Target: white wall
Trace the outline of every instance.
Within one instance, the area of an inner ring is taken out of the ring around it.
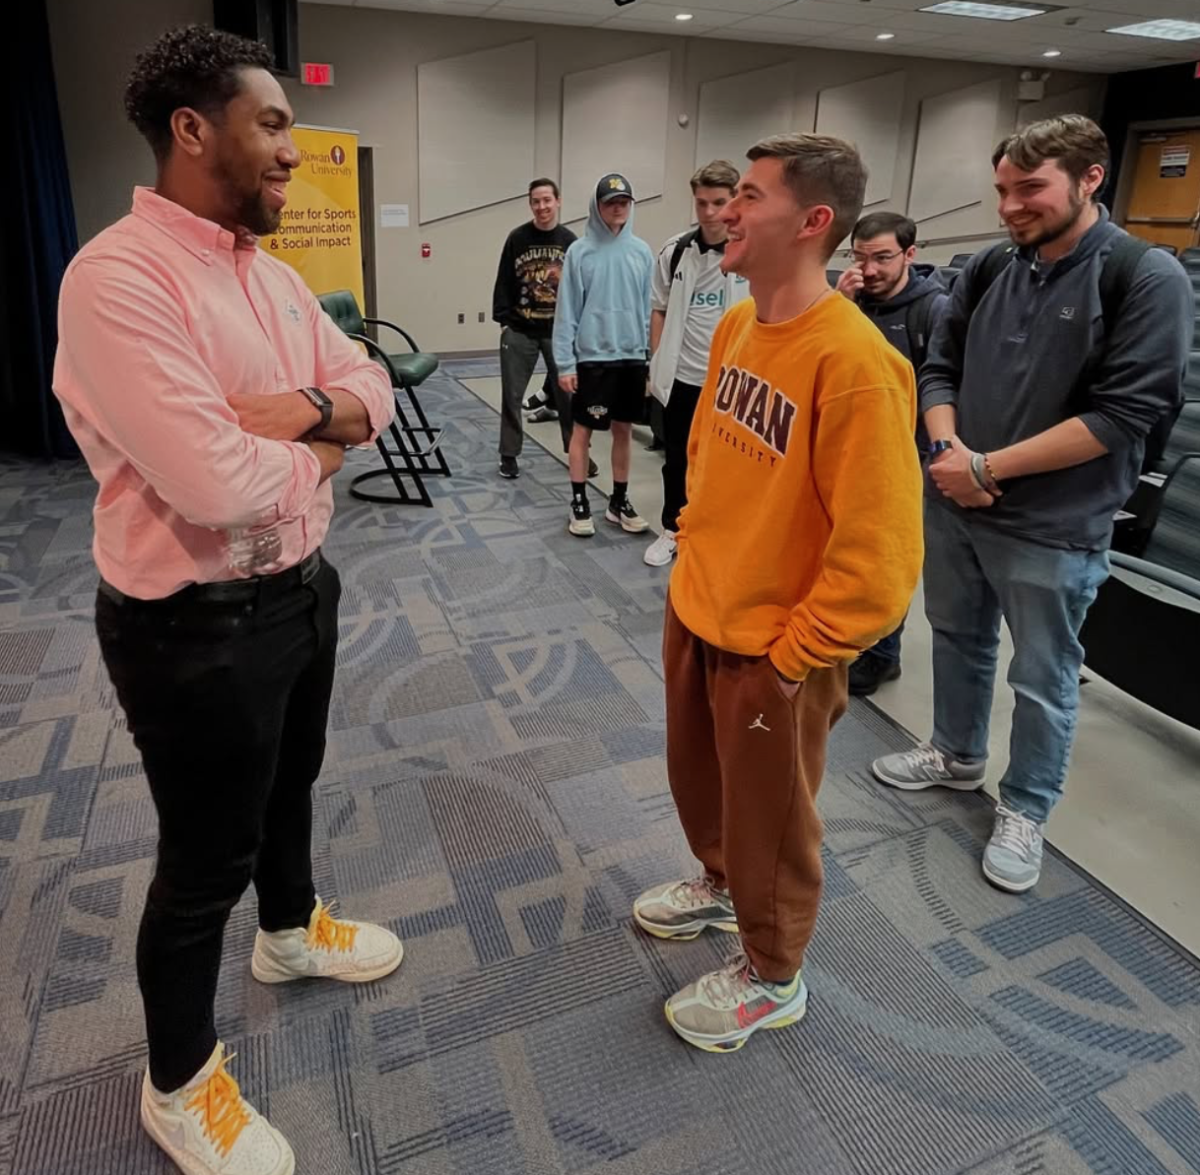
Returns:
[[[671,52],[671,84],[666,147],[666,193],[638,207],[636,231],[654,246],[690,222],[689,177],[694,169],[700,87],[703,82],[790,61],[796,81],[794,126],[783,129],[814,130],[818,91],[901,69],[907,74],[891,206],[903,211],[911,183],[920,101],[995,77],[1002,83],[996,138],[1017,125],[1016,70],[1010,67],[598,30],[304,4],[300,6],[302,58],[333,63],[337,85],[329,90],[309,90],[289,82],[287,88],[300,122],[358,130],[375,155],[376,203],[407,203],[413,211],[412,228],[376,230],[380,314],[407,326],[426,350],[484,349],[495,345],[496,329],[490,322],[491,289],[500,247],[507,232],[529,214],[521,198],[421,226],[416,221],[417,201],[417,64],[532,38],[537,46],[535,173],[559,178],[563,75],[666,49]],[[84,240],[127,209],[131,185],[152,178],[151,155],[122,117],[121,90],[134,52],[168,26],[209,16],[206,0],[50,0],[55,62],[80,234]],[[958,251],[975,251],[981,242],[955,243],[964,235],[996,231],[997,221],[989,198],[980,204],[922,224],[922,236],[955,238],[927,251],[926,259],[944,261]],[[1054,74],[1048,94],[1080,88],[1098,97],[1103,81],[1094,75]],[[419,257],[424,242],[433,246],[430,260]],[[991,143],[979,143],[981,153],[990,153]]]

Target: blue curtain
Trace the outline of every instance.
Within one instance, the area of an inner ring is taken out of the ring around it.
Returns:
[[[45,0],[23,0],[12,13],[0,110],[0,142],[5,145],[6,210],[0,221],[2,260],[0,283],[0,448],[41,457],[66,457],[78,455],[50,387],[57,340],[56,315],[58,292],[63,274],[78,245],[53,68]]]

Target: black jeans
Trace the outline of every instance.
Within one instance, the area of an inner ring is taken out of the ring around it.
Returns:
[[[160,602],[125,599],[102,583],[96,602],[96,625],[103,657],[142,760],[159,820],[158,853],[137,942],[137,968],[146,1019],[151,1082],[162,1092],[178,1089],[199,1071],[215,1048],[214,1004],[226,921],[252,879],[257,891],[260,927],[269,932],[308,925],[315,901],[311,862],[312,786],[321,769],[335,662],[340,581],[332,565],[309,558],[303,568],[231,585],[187,588]]]
[[[675,380],[663,416],[665,455],[663,470],[664,502],[661,522],[664,530],[677,531],[679,513],[686,504],[687,451],[691,427],[701,391],[700,387]]]

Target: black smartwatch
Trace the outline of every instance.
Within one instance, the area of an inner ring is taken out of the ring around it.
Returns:
[[[320,422],[305,435],[308,437],[317,437],[329,427],[333,413],[333,402],[323,391],[315,387],[305,387],[298,390],[321,412]]]
[[[952,448],[952,444],[950,440],[942,439],[931,441],[928,451],[930,456],[933,457]]]

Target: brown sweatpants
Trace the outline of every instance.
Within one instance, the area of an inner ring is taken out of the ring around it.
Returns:
[[[772,982],[788,981],[798,972],[815,923],[823,880],[821,857],[822,825],[814,804],[824,771],[828,735],[848,705],[846,666],[812,671],[791,699],[769,659],[725,652],[700,640],[678,619],[668,598],[664,636],[664,662],[667,708],[667,755],[670,786],[689,845],[706,870],[731,895],[745,949],[760,977]]]

